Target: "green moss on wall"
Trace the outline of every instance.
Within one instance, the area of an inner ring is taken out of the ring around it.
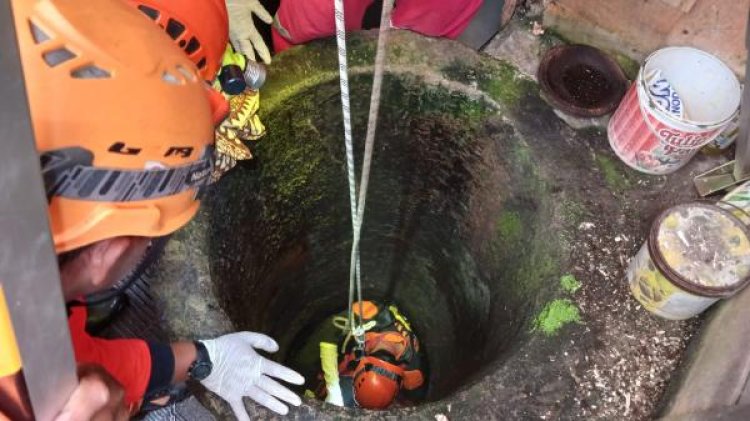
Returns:
[[[564,199],[562,202],[562,211],[565,222],[569,224],[572,228],[576,228],[584,219],[586,215],[586,207],[581,203],[577,201],[570,199]]]
[[[455,61],[443,68],[442,72],[448,79],[475,86],[486,93],[495,100],[509,106],[516,105],[525,94],[538,89],[536,84],[524,76],[511,64],[505,61],[500,60],[469,65],[460,61]]]
[[[544,33],[540,37],[541,44],[543,48],[547,49],[563,44],[570,44],[570,42],[562,35],[558,32],[552,27],[544,27]],[[533,22],[529,22],[529,26],[533,26]]]
[[[348,65],[353,67],[358,66],[370,66],[374,64],[376,52],[377,43],[371,41],[360,37],[350,37],[347,41],[347,59]]]
[[[570,323],[581,323],[581,317],[578,307],[569,299],[556,299],[546,305],[534,321],[533,331],[541,331],[544,335],[550,336],[554,335],[564,326]]]
[[[497,220],[497,230],[504,241],[515,243],[521,240],[523,228],[522,219],[518,212],[512,211],[504,211]]]
[[[573,294],[581,288],[581,283],[576,279],[574,275],[568,274],[561,277],[560,281],[560,285],[563,290],[568,293]]]
[[[618,64],[623,71],[626,76],[629,80],[635,80],[637,76],[638,72],[640,68],[640,62],[633,59],[623,54],[610,52],[610,55]]]
[[[630,187],[630,182],[625,174],[620,170],[619,165],[623,165],[620,162],[615,162],[607,156],[597,155],[595,161],[608,187],[615,192],[620,193]]]

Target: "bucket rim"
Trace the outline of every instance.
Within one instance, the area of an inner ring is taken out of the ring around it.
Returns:
[[[665,109],[662,105],[652,99],[645,84],[646,83],[642,75],[642,69],[640,69],[636,80],[633,84],[636,88],[639,102],[645,100],[645,104],[640,105],[649,109],[654,117],[663,123],[685,132],[689,131],[699,133],[714,131],[720,129],[725,126],[735,118],[739,112],[739,108],[732,113],[729,118],[715,123],[699,122],[683,118],[676,117]],[[688,127],[679,127],[681,126],[690,126]]]
[[[735,222],[748,239],[750,240],[750,228],[746,225],[732,212],[713,203],[708,203],[700,201],[693,201],[669,207],[660,213],[656,219],[652,224],[647,241],[649,254],[658,270],[672,283],[685,291],[709,298],[726,298],[731,296],[745,287],[750,283],[750,274],[732,285],[719,287],[696,284],[678,273],[666,263],[664,256],[657,246],[658,234],[659,229],[667,216],[679,208],[699,207],[719,212]]]
[[[644,71],[655,56],[677,50],[690,51],[704,56],[717,63],[731,76],[731,80],[737,85],[741,104],[742,89],[742,85],[732,70],[718,57],[708,52],[694,47],[684,46],[671,46],[658,49],[647,56],[639,70],[636,80],[639,89],[643,89],[648,99],[655,104],[655,110],[659,111],[666,119],[681,124],[685,124],[707,129],[716,128],[726,124],[734,118],[738,112],[740,104],[729,116],[716,122],[699,121],[675,117],[660,105],[654,101],[652,101],[645,84],[646,84]]]

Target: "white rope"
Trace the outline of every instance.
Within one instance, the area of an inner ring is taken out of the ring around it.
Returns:
[[[361,276],[359,249],[360,238],[366,200],[375,134],[377,123],[385,61],[385,49],[391,12],[395,0],[384,0],[375,61],[374,77],[369,112],[362,171],[359,189],[358,203],[355,201],[357,191],[352,137],[346,41],[345,17],[343,0],[334,0],[335,11],[336,34],[338,50],[342,107],[344,126],[344,135],[347,159],[347,173],[349,185],[350,203],[352,219],[353,237],[350,259],[349,291],[348,304],[349,327],[360,348],[364,342],[365,329],[362,325],[362,299]],[[355,324],[352,308],[355,292],[360,306],[358,319]]]

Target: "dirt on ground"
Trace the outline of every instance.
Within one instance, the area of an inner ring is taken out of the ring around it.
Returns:
[[[581,312],[582,329],[571,334],[569,340],[554,357],[564,360],[575,383],[574,403],[561,412],[551,410],[541,418],[552,419],[647,420],[656,417],[669,387],[675,386],[688,343],[698,330],[703,319],[698,317],[687,321],[667,321],[649,313],[631,295],[624,275],[630,260],[643,244],[652,220],[662,210],[671,205],[695,199],[697,195],[692,185],[693,176],[716,166],[726,158],[699,155],[685,168],[667,177],[644,176],[627,167],[612,153],[607,141],[605,121],[581,121],[575,123],[594,126],[574,135],[565,128],[561,136],[578,145],[581,154],[590,156],[600,177],[581,177],[571,183],[578,191],[577,196],[586,198],[581,205],[582,217],[570,245],[570,271],[582,286],[572,297]],[[545,1],[541,0],[520,1],[515,22],[491,43],[486,52],[496,58],[510,61],[532,77],[549,40],[533,33],[533,27],[521,23],[542,13]]]
[[[639,204],[655,208],[658,202],[645,199],[652,191],[633,191],[626,200],[632,202],[621,209],[605,197],[588,205],[601,211],[590,215],[581,223],[571,251],[573,265],[572,272],[583,284],[575,299],[585,322],[583,337],[592,337],[581,350],[582,354],[571,365],[571,373],[576,383],[574,412],[579,418],[608,420],[617,419],[645,420],[654,418],[666,388],[681,362],[686,346],[700,324],[700,318],[683,321],[668,321],[650,314],[631,296],[625,275],[628,263],[642,245],[649,228],[645,223],[652,218],[632,218],[633,215],[650,215],[652,211],[641,208],[641,212],[635,211]],[[664,196],[657,206],[665,206],[676,192],[664,189]]]

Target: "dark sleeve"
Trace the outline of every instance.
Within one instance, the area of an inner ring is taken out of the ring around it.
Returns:
[[[153,393],[167,389],[171,384],[174,373],[175,359],[170,345],[156,342],[148,342],[149,351],[151,356],[151,370],[149,380],[146,388],[145,395],[148,396]]]

